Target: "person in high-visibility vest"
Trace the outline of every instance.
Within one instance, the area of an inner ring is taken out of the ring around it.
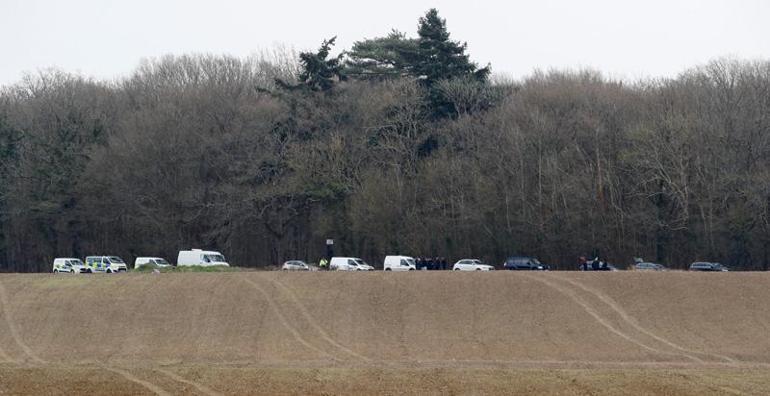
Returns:
[[[320,261],[319,262],[319,266],[321,270],[326,270],[327,268],[328,262],[325,257],[323,259],[322,257]]]

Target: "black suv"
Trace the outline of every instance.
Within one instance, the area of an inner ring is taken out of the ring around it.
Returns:
[[[507,259],[504,263],[504,269],[511,270],[547,270],[550,268],[548,266],[541,263],[536,258],[521,256],[512,256]]]

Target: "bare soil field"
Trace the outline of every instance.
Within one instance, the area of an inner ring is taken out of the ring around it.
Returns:
[[[456,394],[770,394],[770,273],[643,273],[517,272],[459,273],[446,271],[407,273],[303,273],[263,272],[85,275],[0,275],[0,395],[9,394]]]

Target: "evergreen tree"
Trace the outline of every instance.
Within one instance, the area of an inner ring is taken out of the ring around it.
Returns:
[[[479,69],[475,63],[471,62],[466,52],[467,44],[450,40],[450,34],[447,29],[445,19],[440,18],[437,9],[430,9],[418,22],[418,39],[407,38],[402,32],[394,31],[387,36],[356,42],[351,50],[346,53],[348,60],[345,65],[347,74],[359,78],[412,76],[421,79],[426,85],[431,86],[437,81],[469,77],[485,83],[490,71],[489,66]]]
[[[436,9],[432,8],[419,20],[418,33],[419,37],[418,42],[419,47],[415,61],[414,71],[417,76],[424,79],[429,86],[436,82],[441,80],[472,76],[481,81],[485,81],[490,71],[489,66],[477,70],[477,65],[469,60],[469,56],[466,52],[467,44],[450,40],[450,34],[447,29],[445,19],[440,18]]]
[[[301,87],[305,87],[315,91],[326,91],[332,88],[336,82],[345,79],[342,69],[342,54],[334,58],[329,58],[330,51],[336,40],[336,36],[323,42],[317,53],[309,52],[301,52],[299,56],[302,70],[299,76],[300,84],[294,85],[287,83],[280,79],[276,80],[277,84],[281,87],[288,89],[295,89]]]
[[[346,75],[360,79],[382,79],[392,77],[401,77],[413,74],[414,70],[413,60],[418,52],[418,40],[407,38],[404,33],[394,30],[388,36],[355,42],[351,50],[346,53],[348,59],[345,67]]]

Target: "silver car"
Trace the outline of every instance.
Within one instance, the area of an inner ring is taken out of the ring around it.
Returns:
[[[282,266],[282,270],[287,271],[310,271],[311,269],[305,262],[298,260],[290,260],[285,262],[284,262]]]
[[[666,271],[667,269],[663,265],[655,263],[647,262],[640,262],[634,265],[635,270],[652,271]]]
[[[454,264],[453,269],[455,271],[493,271],[494,267],[490,265],[485,264],[477,259],[462,259]]]

